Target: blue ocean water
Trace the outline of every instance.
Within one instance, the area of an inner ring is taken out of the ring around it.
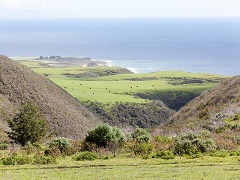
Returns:
[[[202,72],[215,73],[225,75],[236,75],[240,74],[240,18],[138,18],[132,19],[44,19],[0,20],[0,53],[9,56],[48,56],[52,55],[67,56],[87,56],[99,60],[105,60],[109,61],[111,65],[126,67],[137,72],[150,72],[162,70],[181,70],[195,72]]]

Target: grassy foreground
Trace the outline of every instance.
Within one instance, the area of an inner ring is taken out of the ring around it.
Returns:
[[[43,166],[31,165],[6,166],[0,165],[0,176],[2,180],[17,179],[25,179],[23,180],[32,179],[79,179],[184,179],[213,179],[211,180],[220,179],[224,180],[233,179],[240,179],[240,157],[214,157],[204,156],[196,159],[188,159],[184,157],[178,157],[172,160],[150,159],[145,160],[138,158],[128,158],[90,161],[72,161],[70,157],[59,160],[57,165],[47,165]]]

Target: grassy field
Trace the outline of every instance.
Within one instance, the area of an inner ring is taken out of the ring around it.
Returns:
[[[1,180],[38,179],[54,179],[58,180],[73,179],[90,179],[88,180],[97,179],[180,179],[184,180],[189,179],[202,179],[206,180],[209,179],[214,180],[216,179],[221,180],[240,179],[240,157],[212,157],[205,156],[195,159],[188,159],[184,157],[179,157],[173,160],[151,159],[145,160],[137,158],[128,158],[88,161],[74,161],[69,158],[59,160],[57,165],[29,165],[7,166],[0,165],[0,174]]]
[[[80,101],[87,101],[85,100],[98,101],[104,103],[114,103],[118,101],[125,102],[134,102],[143,103],[147,101],[147,100],[135,97],[137,93],[159,94],[165,92],[192,92],[196,94],[200,94],[201,92],[214,86],[221,80],[225,78],[217,75],[198,73],[194,73],[179,71],[167,71],[150,73],[142,74],[121,74],[90,78],[77,78],[73,76],[75,75],[88,72],[100,72],[100,73],[116,69],[116,67],[98,67],[88,68],[80,67],[58,68],[46,68],[44,64],[36,61],[21,61],[21,63],[30,67],[36,72],[44,75],[64,89],[69,93]],[[186,81],[190,81],[192,80],[199,80],[204,82],[202,83],[195,83],[197,82],[189,83],[183,83]]]

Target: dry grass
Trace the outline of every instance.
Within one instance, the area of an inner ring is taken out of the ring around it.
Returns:
[[[42,76],[35,73],[28,68],[3,56],[0,56],[0,128],[7,129],[6,121],[5,120],[15,114],[15,113],[20,106],[22,102],[27,101],[33,102],[42,112],[53,133],[59,136],[63,136],[75,139],[83,137],[86,133],[88,129],[94,126],[100,122],[91,112],[84,107],[74,98],[55,84]]]

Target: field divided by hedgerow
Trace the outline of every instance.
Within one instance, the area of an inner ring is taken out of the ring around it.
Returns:
[[[44,75],[60,86],[77,99],[82,102],[87,100],[105,103],[114,103],[118,101],[125,102],[131,102],[144,103],[150,99],[155,99],[155,96],[149,96],[149,94],[159,96],[159,94],[164,94],[171,99],[175,99],[177,94],[180,92],[184,97],[190,94],[193,98],[205,90],[214,86],[225,78],[217,75],[198,73],[194,73],[179,71],[168,71],[140,74],[125,74],[118,74],[120,68],[114,67],[94,67],[90,68],[78,67],[68,67],[62,68],[46,67],[47,65],[43,63],[31,61],[22,61],[21,63],[30,67],[36,72]],[[141,96],[139,98],[139,92]]]

